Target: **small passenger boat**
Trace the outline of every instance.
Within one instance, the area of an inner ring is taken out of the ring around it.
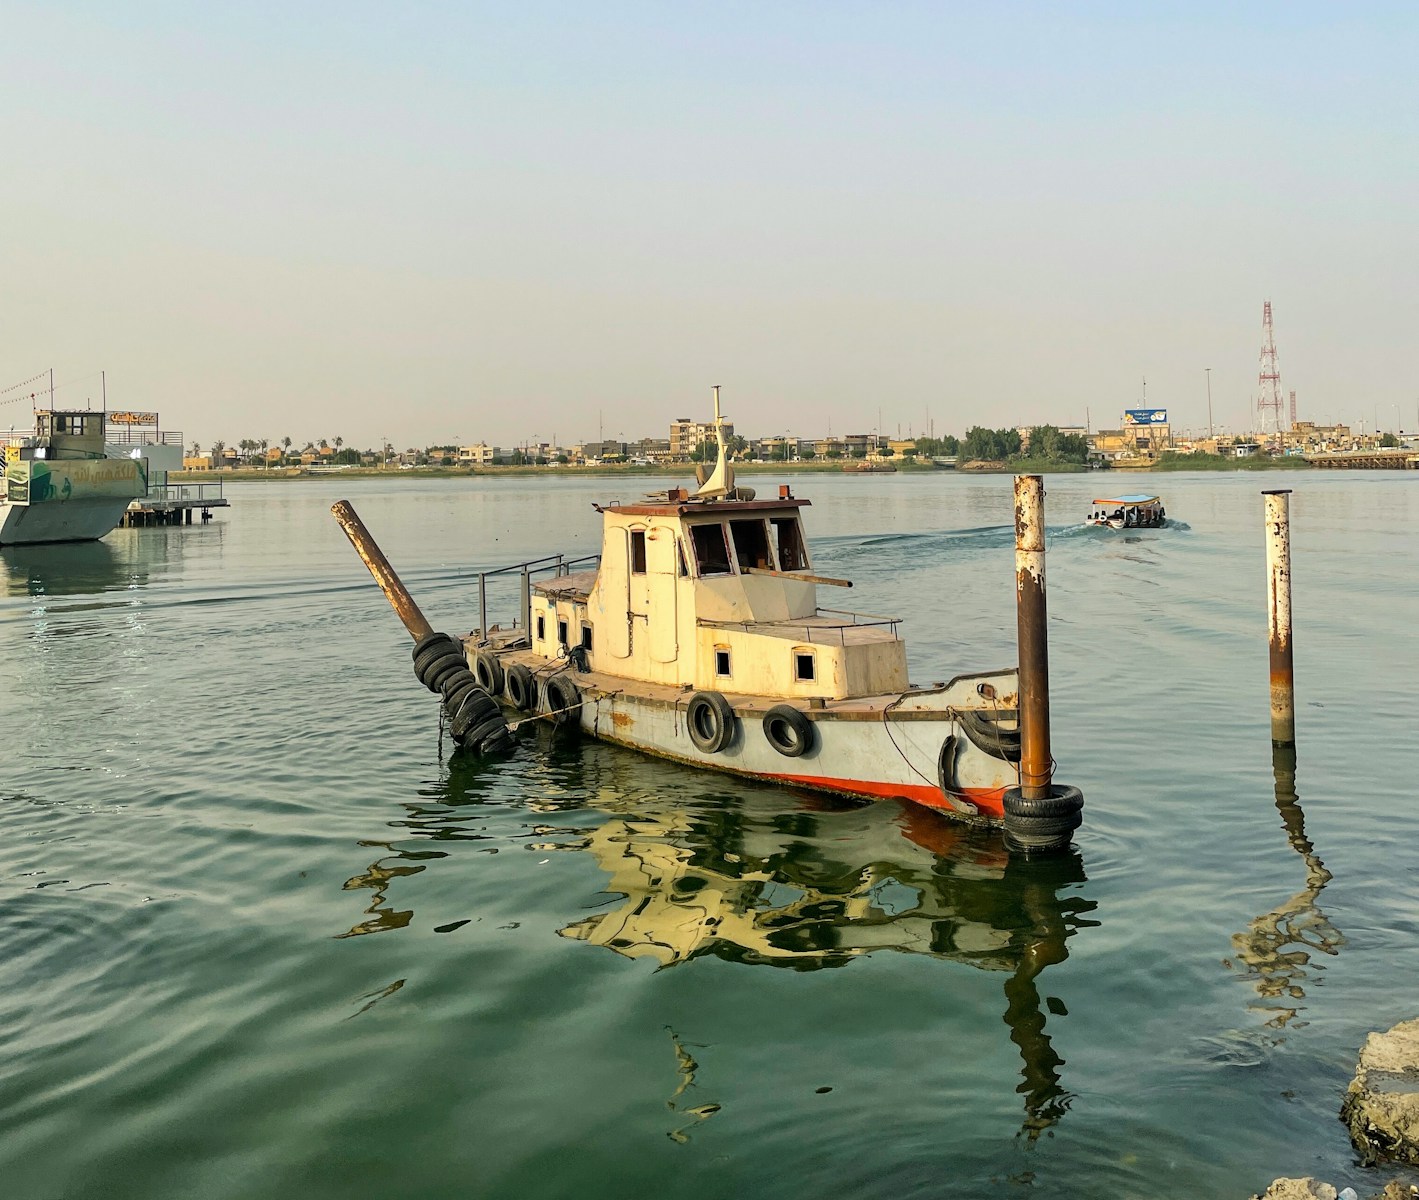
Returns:
[[[1135,528],[1156,528],[1165,524],[1166,512],[1159,498],[1151,495],[1126,495],[1112,498],[1097,498],[1092,501],[1093,506],[1086,520],[1085,525],[1106,527],[1114,529]]]
[[[523,713],[577,726],[587,735],[685,763],[787,785],[868,798],[902,798],[992,825],[1002,821],[1004,792],[1018,783],[1020,735],[1017,668],[970,671],[928,684],[911,684],[898,619],[824,607],[820,590],[852,587],[849,581],[817,574],[802,517],[809,502],[782,485],[770,500],[737,486],[727,457],[715,388],[719,456],[714,471],[694,493],[676,486],[634,502],[596,505],[602,519],[601,552],[590,560],[548,559],[504,569],[522,573],[522,612],[510,628],[489,625],[484,597],[489,571],[480,575],[480,626],[462,643],[473,673],[485,690]],[[1078,804],[1070,799],[1033,815],[1076,827]]]

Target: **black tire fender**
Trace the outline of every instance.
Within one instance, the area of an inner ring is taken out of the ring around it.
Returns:
[[[528,667],[520,663],[513,665],[506,670],[504,682],[504,693],[510,704],[519,711],[530,712],[536,708],[538,690],[534,675]]]
[[[715,754],[725,749],[733,739],[736,727],[736,719],[733,709],[721,693],[714,691],[701,691],[693,694],[686,707],[686,727],[693,744],[704,753]]]
[[[439,632],[432,632],[416,642],[412,650],[412,656],[416,662],[424,652],[438,645],[445,645],[452,650],[461,652],[461,643],[450,635]]]
[[[1007,843],[1024,850],[1059,850],[1068,845],[1072,831],[1081,825],[1083,798],[1079,789],[1065,785],[1051,784],[1048,796],[1041,799],[1025,799],[1019,787],[1007,788],[1003,794],[1004,827]]]
[[[762,723],[765,738],[776,751],[786,757],[795,758],[803,755],[816,746],[816,732],[812,721],[800,710],[788,704],[780,704],[769,709],[763,716]]]
[[[493,697],[502,693],[504,685],[504,670],[496,655],[486,650],[481,650],[476,653],[473,665],[473,673],[480,685]]]
[[[555,675],[548,679],[542,690],[543,705],[546,713],[556,715],[551,717],[554,724],[560,727],[572,724],[579,724],[582,700],[581,692],[573,681],[565,675]]]

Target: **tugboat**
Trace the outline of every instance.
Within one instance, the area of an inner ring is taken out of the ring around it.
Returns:
[[[819,589],[853,585],[816,573],[801,516],[810,503],[783,485],[772,500],[737,486],[729,464],[715,387],[716,467],[695,492],[675,487],[636,502],[596,505],[603,522],[602,548],[590,570],[564,560],[506,568],[523,574],[523,614],[511,630],[487,624],[486,604],[479,604],[483,626],[462,640],[469,665],[483,689],[517,710],[581,729],[584,734],[684,763],[788,785],[866,798],[900,797],[982,823],[1000,823],[1004,792],[1017,784],[1021,742],[1016,668],[961,673],[945,683],[911,684],[898,619],[822,607]],[[1036,814],[1077,826],[1078,810]]]
[[[105,453],[105,411],[37,410],[33,437],[14,437],[5,446],[5,486],[0,498],[0,545],[87,541],[99,539],[116,528],[132,500],[144,496],[147,489],[146,464],[140,457],[112,458]]]

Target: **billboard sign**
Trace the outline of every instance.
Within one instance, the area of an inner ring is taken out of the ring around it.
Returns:
[[[1124,417],[1125,425],[1164,425],[1168,423],[1166,410],[1160,409],[1133,409],[1125,410]]]
[[[107,413],[108,423],[117,425],[146,426],[156,427],[158,420],[158,414],[154,412],[142,412],[119,411]]]

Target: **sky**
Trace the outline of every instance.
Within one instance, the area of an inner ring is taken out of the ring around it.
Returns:
[[[1232,433],[1254,426],[1263,300],[1272,300],[1281,376],[1303,419],[1419,429],[1419,36],[1419,8],[1409,4],[758,3],[382,3],[6,3],[0,21],[0,279],[0,427],[29,425],[27,379],[54,370],[56,402],[154,410],[191,443],[334,439],[359,447],[665,437],[673,417],[709,417],[713,384],[740,434],[937,433],[1042,422],[1116,428],[1125,407],[1166,407],[1175,428],[1207,429],[1209,372],[1213,424]]]

